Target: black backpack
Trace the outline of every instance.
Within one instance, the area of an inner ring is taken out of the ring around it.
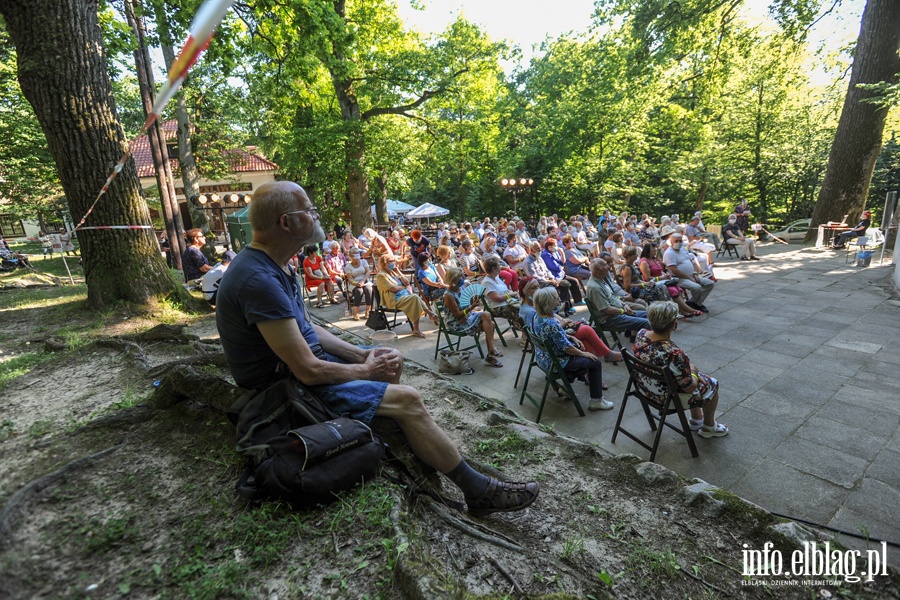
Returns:
[[[247,458],[247,465],[236,486],[239,495],[247,501],[278,499],[287,501],[296,507],[307,507],[334,502],[336,492],[348,490],[379,475],[384,448],[380,439],[362,422],[338,416],[291,376],[278,381],[262,391],[244,394],[227,413],[237,429],[237,452]]]

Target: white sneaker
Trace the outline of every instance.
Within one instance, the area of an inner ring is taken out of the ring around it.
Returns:
[[[613,403],[603,398],[597,399],[591,398],[589,402],[588,409],[592,411],[610,410],[614,407]]]

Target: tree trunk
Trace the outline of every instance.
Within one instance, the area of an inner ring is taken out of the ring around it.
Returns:
[[[383,168],[379,170],[379,176],[375,179],[380,192],[379,197],[375,200],[376,218],[377,222],[381,224],[388,224],[390,221],[387,210],[387,185],[388,179],[386,169]]]
[[[147,133],[149,141],[165,224],[170,247],[171,258],[170,263],[175,269],[181,269],[181,258],[184,248],[184,231],[171,180],[171,174],[165,137],[158,119],[150,128]],[[142,20],[136,16],[131,0],[124,0],[123,5],[126,18],[136,37],[137,45],[134,51],[135,64],[145,117],[151,113],[154,102],[155,90],[152,74],[152,70],[148,68],[150,60],[146,45]]]
[[[186,205],[188,209],[194,227],[198,227],[206,234],[210,234],[209,221],[205,211],[194,204],[191,199],[200,193],[199,176],[192,148],[191,134],[191,124],[182,87],[174,98],[176,109],[176,116],[178,124],[178,145],[179,163]],[[160,41],[161,48],[167,70],[171,69],[176,57],[175,55],[168,17],[165,13],[162,3],[154,2],[156,28]],[[206,246],[213,244],[211,237]]]
[[[695,211],[702,211],[708,189],[708,167],[704,167],[702,171],[702,178],[701,185],[699,190],[697,199],[695,203]]]
[[[18,77],[22,91],[34,109],[54,159],[72,215],[78,219],[87,212],[117,161],[126,150],[124,134],[116,115],[98,21],[98,6],[96,0],[0,0],[0,10],[17,50]],[[160,253],[157,240],[151,229],[135,230],[79,230],[90,308],[101,309],[122,300],[144,304],[157,297],[174,293],[184,296],[184,289],[172,279]],[[149,212],[141,193],[133,159],[129,160],[87,220],[86,225],[150,225]]]
[[[861,25],[853,62],[849,86],[831,151],[825,176],[812,217],[812,226],[806,240],[812,240],[818,224],[832,220],[838,220],[846,213],[850,214],[848,222],[854,222],[864,208],[875,163],[880,151],[887,109],[864,101],[877,95],[873,91],[859,89],[857,85],[884,82],[894,82],[900,69],[900,26],[900,3],[896,0],[868,0],[861,21]]]

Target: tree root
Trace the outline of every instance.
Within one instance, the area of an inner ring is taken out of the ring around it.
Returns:
[[[165,409],[185,400],[191,400],[224,412],[245,392],[219,377],[199,371],[192,366],[181,364],[170,367],[162,378],[151,401],[152,405],[157,408]]]
[[[472,523],[468,523],[451,514],[444,509],[436,502],[431,499],[426,497],[424,499],[429,507],[445,522],[473,538],[516,552],[524,552],[526,548],[500,534],[485,527]]]
[[[508,580],[520,597],[526,595],[517,581],[507,569],[493,557],[489,555],[488,559],[491,564]]]
[[[149,370],[148,375],[154,378],[164,375],[170,370],[177,367],[182,366],[200,367],[205,366],[214,366],[219,368],[226,369],[228,365],[223,352],[211,352],[205,349],[201,355],[193,357],[181,358],[158,365]]]
[[[121,338],[110,337],[96,340],[95,345],[99,347],[110,348],[123,351],[139,370],[145,372],[149,370],[149,365],[148,360],[143,348],[138,343]]]
[[[15,522],[21,517],[30,501],[47,488],[56,484],[69,475],[112,453],[121,448],[122,444],[117,445],[70,462],[51,473],[29,483],[13,495],[0,510],[0,549],[4,549],[11,540],[12,532]]]
[[[692,573],[683,567],[680,567],[680,571],[685,574],[694,579],[700,582],[711,589],[726,597],[731,597],[731,595],[725,590],[719,587]]]

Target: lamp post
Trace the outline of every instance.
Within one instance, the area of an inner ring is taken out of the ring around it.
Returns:
[[[213,193],[209,196],[202,194],[193,196],[192,200],[199,204],[202,210],[218,211],[219,219],[223,228],[225,240],[225,250],[230,250],[230,240],[227,227],[224,216],[224,209],[227,207],[239,208],[247,205],[251,202],[252,196],[248,194],[227,193],[222,197],[215,193]]]
[[[517,196],[518,192],[531,188],[533,189],[534,180],[530,178],[504,178],[499,181],[502,188],[512,193],[514,201],[514,216],[518,216],[517,205]]]

